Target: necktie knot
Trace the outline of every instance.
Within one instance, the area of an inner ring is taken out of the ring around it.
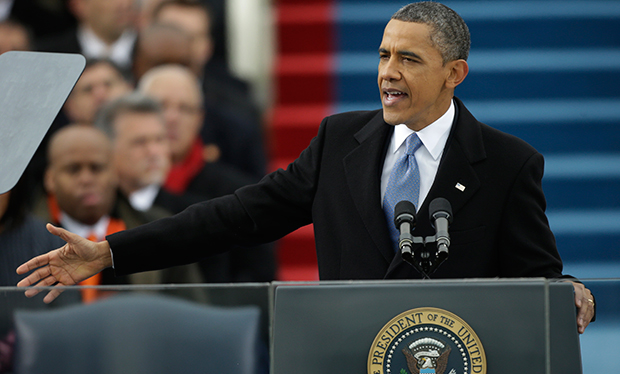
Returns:
[[[406,139],[405,144],[405,153],[408,155],[413,155],[422,144],[422,143],[417,134],[418,133],[413,133]]]

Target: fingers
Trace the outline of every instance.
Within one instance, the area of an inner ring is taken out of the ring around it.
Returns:
[[[578,309],[577,318],[577,322],[578,330],[580,334],[584,333],[587,326],[588,326],[594,315],[594,301],[591,293],[583,284],[579,283],[573,282],[573,284],[575,291],[575,304]]]
[[[42,291],[41,287],[48,287],[53,285],[58,282],[54,276],[50,275],[45,277],[41,277],[41,280],[36,283],[36,281],[29,284],[37,284],[33,287],[28,289],[24,292],[27,297],[32,297],[36,295]],[[23,279],[18,285],[18,286],[25,281],[31,281],[28,279]]]
[[[42,287],[48,287],[54,285],[56,282],[53,277],[48,277],[40,282],[38,285],[25,291],[25,297],[31,298],[39,294],[40,292],[46,290]],[[58,287],[63,285],[61,284],[56,284],[56,286],[49,291],[47,295],[43,299],[44,303],[48,304],[55,300],[64,290]]]
[[[55,235],[67,242],[73,242],[82,238],[79,235],[72,233],[63,228],[57,227],[49,223],[46,226],[47,230],[54,235]]]
[[[584,333],[587,326],[588,326],[594,315],[594,301],[590,296],[590,298],[584,296],[581,300],[581,307],[579,307],[577,318],[578,330],[580,334]]]
[[[55,287],[43,298],[44,303],[48,304],[55,300],[63,291],[63,290],[57,287]]]
[[[36,269],[46,265],[49,263],[49,258],[48,254],[44,254],[34,258],[19,266],[16,270],[17,274],[24,274],[34,269]]]
[[[37,284],[40,280],[52,275],[48,266],[37,268],[34,272],[23,279],[16,285],[19,287],[25,287]],[[29,263],[27,263],[21,266],[25,266]],[[19,274],[19,267],[18,272]]]

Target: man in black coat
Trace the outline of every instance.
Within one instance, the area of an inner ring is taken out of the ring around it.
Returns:
[[[453,209],[450,255],[433,276],[440,278],[486,277],[562,277],[562,264],[544,212],[546,204],[542,190],[543,158],[538,152],[521,140],[493,129],[477,121],[454,95],[454,90],[468,74],[469,33],[464,22],[454,11],[437,2],[412,3],[398,11],[386,26],[379,50],[380,57],[378,79],[383,109],[379,111],[346,113],[326,118],[309,147],[287,169],[274,172],[255,185],[241,188],[232,195],[195,205],[178,215],[137,229],[108,236],[106,241],[91,245],[56,228],[49,229],[70,243],[65,248],[32,260],[18,269],[21,274],[42,265],[48,265],[32,274],[19,284],[72,284],[72,280],[113,265],[117,275],[189,262],[225,249],[232,243],[253,244],[276,239],[305,224],[314,223],[320,279],[386,279],[419,278],[419,274],[403,260],[390,239],[389,223],[381,209],[385,183],[406,135],[415,132],[424,144],[415,153],[420,173],[420,193],[416,237],[435,234],[428,219],[429,201],[442,196],[451,202]],[[581,284],[574,281],[579,331],[583,332],[594,315],[594,302],[591,293]],[[61,258],[85,266],[67,278],[58,266]],[[203,251],[174,251],[181,241],[184,246],[203,243]],[[58,292],[51,291],[47,297],[50,301]]]

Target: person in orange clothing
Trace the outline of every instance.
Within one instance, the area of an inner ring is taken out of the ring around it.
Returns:
[[[47,195],[37,206],[36,213],[45,221],[60,225],[68,230],[92,241],[100,241],[107,235],[146,223],[146,219],[118,195],[118,178],[112,162],[113,158],[112,147],[109,139],[102,131],[92,126],[70,125],[56,132],[51,139],[48,151],[48,164],[44,182]],[[165,270],[166,277],[160,271],[144,273],[128,277],[114,277],[113,272],[104,271],[84,281],[80,285],[91,285],[129,283],[197,283],[203,281],[197,269],[193,272],[179,271],[175,270]],[[82,294],[84,302],[90,302],[101,296],[96,289],[88,288],[83,290]]]
[[[104,134],[90,126],[70,125],[58,131],[51,139],[48,150],[48,166],[43,180],[47,194],[44,204],[39,204],[35,212],[42,218],[60,225],[72,232],[92,240],[97,241],[112,233],[123,230],[127,227],[123,221],[110,215],[114,206],[116,197],[117,181],[111,162],[112,151],[109,142]],[[102,284],[103,272],[83,281],[81,285],[93,285]],[[84,289],[83,298],[87,303],[97,297],[95,289]]]

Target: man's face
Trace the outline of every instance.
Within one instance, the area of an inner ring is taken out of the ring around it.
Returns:
[[[117,71],[106,63],[98,63],[86,69],[76,84],[65,104],[64,109],[71,122],[85,124],[92,124],[96,114],[103,104],[109,101],[117,98],[129,92],[131,88],[129,85]]]
[[[152,184],[162,184],[168,172],[170,164],[170,150],[163,119],[160,115],[153,113],[125,113],[117,117],[114,124],[115,134],[114,151],[115,163],[121,187],[128,194]]]
[[[82,128],[68,128],[51,142],[49,166],[45,178],[45,185],[47,190],[55,195],[60,209],[78,221],[87,224],[94,224],[103,216],[110,213],[114,203],[117,184],[117,180],[111,162],[111,147],[105,135],[88,127]]]
[[[73,0],[73,8],[78,19],[90,26],[97,35],[104,40],[109,43],[115,42],[127,28],[132,27],[136,16],[136,10],[134,0]]]
[[[385,122],[392,125],[405,124],[413,130],[420,130],[440,117],[448,109],[453,91],[445,87],[446,80],[450,75],[449,63],[445,67],[439,50],[432,46],[429,35],[430,27],[425,24],[392,20],[386,26],[382,42],[379,50],[380,58],[378,69],[378,85],[380,90]]]
[[[174,25],[184,31],[191,37],[192,47],[192,69],[194,73],[200,75],[205,65],[211,56],[212,48],[212,41],[209,32],[209,18],[205,12],[194,7],[187,7],[175,5],[168,5],[159,12],[156,22]]]
[[[182,161],[190,150],[197,136],[202,125],[203,115],[200,94],[195,83],[190,81],[189,77],[172,74],[171,75],[161,76],[154,80],[144,93],[151,96],[160,102],[163,108],[168,138],[170,143],[172,158],[174,163]]]

